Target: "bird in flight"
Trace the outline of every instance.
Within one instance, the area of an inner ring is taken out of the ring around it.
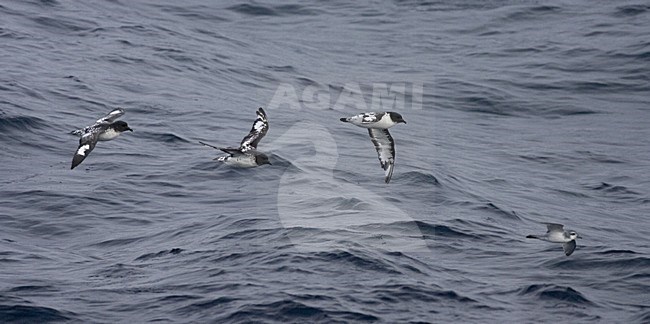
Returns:
[[[249,134],[244,137],[238,148],[229,147],[225,148],[219,147],[199,141],[200,144],[217,149],[229,154],[229,155],[215,158],[215,160],[222,162],[233,167],[246,168],[256,167],[265,164],[271,164],[267,155],[261,152],[257,151],[257,146],[260,141],[267,133],[269,126],[266,114],[263,108],[259,108],[256,113],[257,115]]]
[[[345,118],[340,118],[341,122],[346,122],[360,127],[367,128],[372,142],[376,149],[381,166],[385,171],[385,182],[389,183],[392,177],[394,167],[395,155],[395,147],[394,140],[387,129],[399,123],[407,123],[400,114],[395,112],[369,112]]]
[[[525,238],[530,238],[542,240],[555,243],[563,243],[563,247],[565,255],[567,256],[571,255],[574,251],[576,247],[576,239],[581,238],[575,231],[571,230],[564,230],[563,225],[554,223],[545,223],[547,226],[547,232],[543,235],[529,235]]]
[[[71,169],[73,169],[81,163],[90,153],[95,147],[98,141],[108,141],[118,137],[123,131],[133,131],[125,121],[116,121],[116,119],[124,115],[125,111],[121,108],[116,108],[103,117],[97,120],[94,124],[78,130],[73,131],[72,134],[80,136],[79,145],[74,155],[72,162]]]

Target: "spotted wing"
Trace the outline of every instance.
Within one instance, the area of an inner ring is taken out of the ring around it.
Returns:
[[[97,142],[99,136],[99,132],[88,132],[83,134],[79,141],[79,145],[73,157],[71,169],[73,169],[81,163],[89,154],[94,148]]]
[[[564,243],[563,246],[564,252],[566,256],[567,256],[571,255],[574,251],[576,247],[576,242],[575,240],[571,240],[571,241]]]
[[[240,150],[243,152],[256,149],[259,142],[265,136],[267,132],[269,127],[266,114],[263,108],[259,108],[257,112],[257,117],[249,133],[242,141],[240,145]]]
[[[361,114],[357,116],[359,121],[364,124],[370,123],[374,123],[380,120],[383,113],[379,113],[379,114],[373,112],[369,112],[367,113]]]
[[[392,137],[387,129],[379,129],[369,128],[368,130],[372,141],[377,151],[379,160],[382,167],[385,171],[385,182],[388,183],[391,179],[393,172],[395,156],[394,142]]]
[[[556,232],[564,232],[563,226],[562,224],[550,223],[545,223],[547,226],[547,233]]]
[[[106,115],[97,120],[94,124],[72,132],[73,135],[81,136],[92,131],[96,128],[103,126],[101,125],[106,125],[110,124],[126,112],[121,108],[117,108],[110,112]]]
[[[365,125],[372,124],[380,120],[383,113],[366,112],[368,113],[364,113],[347,118],[341,118],[341,121],[348,122],[349,122],[355,125]]]
[[[118,118],[125,114],[125,111],[121,108],[116,108],[103,117],[97,120],[96,123],[97,124],[111,123],[117,119]]]

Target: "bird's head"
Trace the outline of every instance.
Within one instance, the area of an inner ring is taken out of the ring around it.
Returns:
[[[389,114],[392,120],[396,123],[405,123],[406,125],[406,122],[400,114],[395,112],[389,112]]]
[[[258,153],[255,157],[257,165],[261,165],[266,164],[272,165],[267,155],[262,153]]]
[[[123,121],[117,121],[112,124],[112,125],[116,131],[121,132],[128,131],[126,130],[133,132],[133,130],[129,127],[127,123]]]
[[[575,240],[577,238],[582,238],[574,231],[569,231],[569,237],[571,240]]]

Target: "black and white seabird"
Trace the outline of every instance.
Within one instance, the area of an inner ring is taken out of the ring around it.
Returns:
[[[199,141],[200,144],[217,149],[229,154],[228,156],[223,156],[213,159],[234,167],[245,168],[250,168],[259,166],[265,164],[271,164],[267,155],[257,151],[257,146],[260,141],[266,134],[269,127],[266,114],[262,107],[257,110],[257,117],[248,135],[244,137],[239,147],[240,148],[223,148],[215,146]]]
[[[531,238],[538,239],[555,243],[563,243],[563,248],[566,255],[567,256],[571,255],[574,251],[576,247],[576,239],[581,238],[575,231],[571,230],[564,230],[563,225],[554,223],[544,223],[547,227],[547,232],[543,235],[529,235],[525,238]]]
[[[99,119],[92,125],[72,132],[72,134],[80,136],[79,145],[72,161],[71,169],[73,169],[83,161],[95,147],[97,141],[106,141],[111,140],[117,137],[124,131],[133,131],[125,121],[114,121],[118,118],[125,114],[125,110],[118,108],[112,111],[105,116]]]
[[[394,140],[387,129],[399,123],[407,123],[399,113],[391,112],[369,112],[346,118],[340,118],[341,121],[350,123],[360,127],[367,128],[372,141],[377,151],[379,160],[382,167],[385,171],[385,182],[389,183],[393,174],[395,155],[395,149]]]

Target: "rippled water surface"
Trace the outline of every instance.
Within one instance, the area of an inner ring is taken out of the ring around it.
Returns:
[[[310,2],[126,1],[0,0],[0,322],[389,322],[650,322],[650,177],[650,37],[650,6],[644,1],[412,1]],[[395,174],[387,186],[367,132],[337,119],[375,108],[399,111],[408,122],[391,128],[397,151]],[[223,146],[238,144],[251,126],[257,107],[266,107],[271,126],[259,149],[270,154],[273,165],[245,170],[229,169],[212,160],[219,153],[196,143],[200,140]],[[79,140],[68,132],[89,124],[115,107],[125,107],[124,119],[135,131],[110,142],[101,142],[79,168],[68,169]],[[567,258],[560,245],[525,239],[525,235],[545,232],[544,222],[561,223],[581,234],[576,251]]]

